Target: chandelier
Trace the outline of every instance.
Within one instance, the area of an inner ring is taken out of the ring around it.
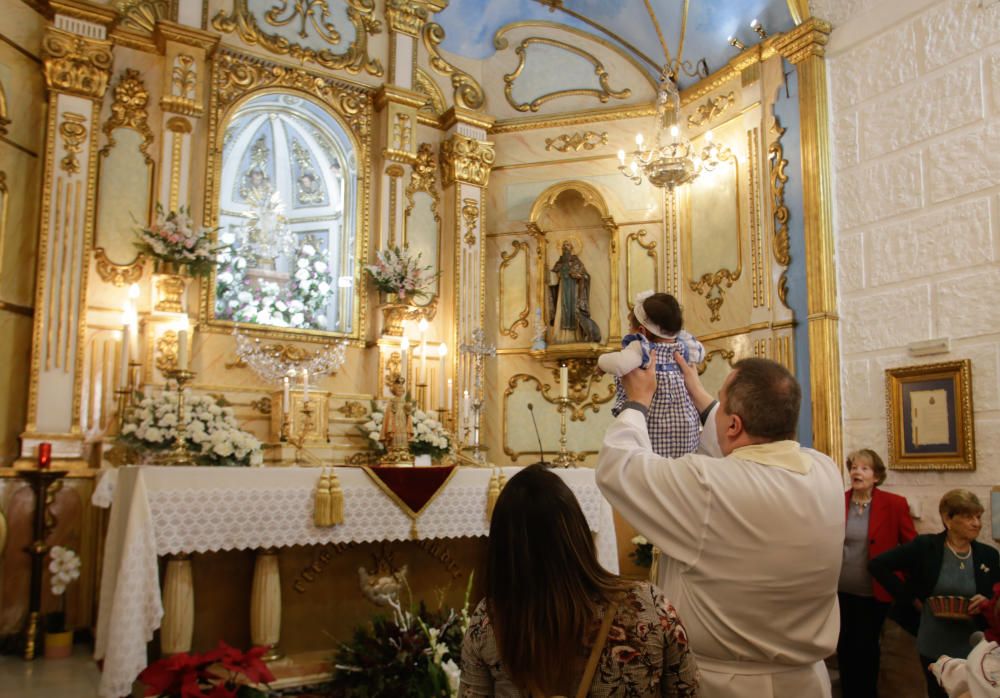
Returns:
[[[243,243],[253,255],[262,260],[272,260],[282,256],[290,256],[297,248],[297,238],[291,230],[284,214],[284,205],[278,192],[276,191],[266,195],[255,197],[253,208],[241,215],[247,219],[242,228]]]
[[[651,147],[647,147],[641,132],[635,136],[636,149],[627,156],[624,150],[618,150],[619,171],[636,185],[640,185],[644,177],[656,187],[672,189],[692,181],[704,170],[713,170],[723,161],[733,156],[727,147],[713,143],[711,131],[704,133],[705,145],[699,150],[681,134],[678,124],[680,109],[680,94],[669,66],[661,73],[656,103],[656,114],[657,130]]]
[[[263,380],[270,383],[281,384],[284,378],[305,375],[308,382],[308,376],[319,377],[336,373],[345,361],[346,341],[342,340],[333,344],[327,344],[313,352],[306,351],[292,345],[287,346],[263,344],[258,338],[251,339],[240,333],[238,326],[234,326],[233,334],[236,344],[236,353],[239,359]]]

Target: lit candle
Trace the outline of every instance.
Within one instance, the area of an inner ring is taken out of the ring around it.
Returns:
[[[453,408],[453,381],[449,378],[447,381],[446,399],[447,401],[447,409],[450,413]]]
[[[560,367],[560,397],[564,399],[568,398],[568,368],[565,364]]]
[[[471,403],[470,395],[468,390],[463,390],[463,403],[462,408],[463,414],[463,418],[466,422],[470,421]]]
[[[136,305],[136,300],[139,296],[139,288],[137,284],[132,284],[129,289],[128,298],[127,312],[129,316],[130,331],[129,336],[129,356],[131,361],[139,361],[138,332],[138,319]]]
[[[302,374],[302,378],[303,396],[304,400],[308,400],[310,387],[309,382],[309,373],[308,369],[303,369]]]
[[[38,470],[48,470],[51,466],[51,443],[47,442],[41,442],[38,447]]]
[[[129,334],[130,325],[127,313],[124,317],[119,355],[119,389],[126,389],[128,381]]]
[[[178,331],[177,370],[188,371],[188,331],[185,329]]]
[[[444,408],[445,404],[446,380],[446,364],[445,362],[448,349],[446,343],[441,343],[438,348],[439,362],[439,395],[438,404],[439,408]]]
[[[418,324],[418,328],[420,333],[421,351],[420,384],[427,386],[427,356],[426,331],[428,327],[428,321],[422,317]]]
[[[290,384],[289,377],[285,376],[283,380],[282,411],[284,416],[288,412],[290,400]]]
[[[408,358],[409,346],[409,337],[403,336],[400,342],[400,372],[405,381],[407,377]]]

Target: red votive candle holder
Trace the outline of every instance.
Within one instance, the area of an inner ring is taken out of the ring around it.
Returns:
[[[48,470],[51,466],[51,443],[47,442],[41,442],[38,447],[38,470]]]

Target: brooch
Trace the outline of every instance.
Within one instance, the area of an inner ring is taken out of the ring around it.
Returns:
[[[989,573],[990,570],[991,569],[984,564],[980,564],[980,570],[984,573]]]

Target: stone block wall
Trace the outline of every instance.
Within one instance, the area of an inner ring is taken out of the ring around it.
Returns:
[[[821,0],[813,10],[835,24],[828,52],[834,179],[834,199],[840,312],[845,451],[867,446],[886,456],[885,368],[967,358],[972,359],[977,468],[975,472],[891,472],[885,488],[905,495],[920,515],[917,526],[922,533],[942,530],[936,504],[945,490],[965,486],[978,494],[987,507],[982,538],[990,541],[989,492],[1000,480],[1000,130],[1000,4],[994,0],[916,0],[904,3],[851,2],[851,14],[833,0]],[[934,338],[950,338],[951,353],[925,357],[910,357],[907,344]]]

